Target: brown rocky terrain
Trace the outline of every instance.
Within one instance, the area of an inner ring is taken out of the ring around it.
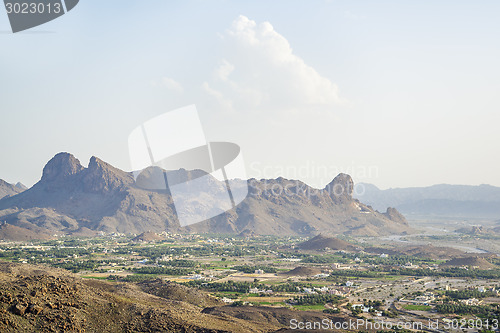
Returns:
[[[14,264],[0,261],[0,332],[211,332],[274,332],[287,326],[291,318],[306,320],[327,318],[336,321],[343,321],[343,317],[305,311],[294,311],[286,308],[222,306],[216,299],[201,291],[159,280],[154,280],[137,284],[116,282],[113,283],[99,280],[85,280],[63,270],[25,264]]]
[[[321,270],[316,268],[299,266],[287,272],[282,273],[282,275],[291,276],[313,276],[321,273]]]
[[[270,307],[256,306],[246,306],[244,307],[217,307],[207,308],[203,310],[203,313],[221,316],[229,316],[237,318],[257,324],[262,323],[279,326],[290,326],[290,320],[295,319],[302,322],[321,322],[324,318],[328,318],[335,322],[346,320],[341,316],[328,316],[319,312],[303,311],[298,312],[285,308],[275,308],[270,312]]]
[[[238,234],[245,230],[261,235],[314,235],[319,233],[334,234],[367,235],[372,236],[404,233],[411,230],[406,220],[396,210],[389,208],[386,213],[380,213],[352,198],[353,182],[349,175],[341,174],[323,189],[314,189],[299,181],[280,178],[267,180],[249,180],[249,196],[234,209],[209,220],[182,228],[176,216],[174,202],[168,189],[154,189],[152,177],[162,174],[153,168],[140,175],[136,184],[132,174],[120,170],[95,157],[91,158],[87,169],[72,154],[60,153],[50,160],[44,168],[41,180],[31,188],[14,196],[0,200],[0,221],[38,233],[55,234],[71,234],[90,230],[95,231],[128,233],[157,232],[209,232],[231,234]],[[178,181],[199,177],[200,171],[169,171]],[[208,182],[218,182],[213,177]]]
[[[461,267],[463,266],[472,268],[485,269],[493,269],[499,267],[487,261],[485,258],[477,256],[470,256],[468,257],[464,257],[454,258],[440,265],[442,267]]]
[[[23,241],[29,241],[37,239],[40,240],[45,240],[52,239],[55,237],[44,232],[40,233],[27,229],[8,224],[4,223],[5,224],[0,225],[0,240]]]
[[[238,234],[238,237],[245,238],[251,238],[257,236],[257,234],[253,231],[246,229],[244,230]]]
[[[356,250],[360,248],[350,243],[340,239],[332,237],[327,237],[320,234],[304,242],[297,245],[298,248],[304,250],[310,250],[323,251],[327,248],[334,250],[343,250],[352,251]]]

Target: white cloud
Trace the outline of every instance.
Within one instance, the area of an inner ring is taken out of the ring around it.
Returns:
[[[232,102],[224,97],[224,96],[221,92],[211,88],[207,82],[203,82],[202,87],[203,91],[216,101],[216,102],[220,108],[221,107],[225,110],[231,110],[233,109]]]
[[[235,67],[230,63],[226,60],[224,59],[220,65],[218,67],[215,72],[216,77],[221,80],[224,81],[228,81],[228,79],[229,75],[233,72]]]
[[[286,38],[274,30],[273,26],[268,21],[258,24],[244,16],[239,16],[233,23],[230,29],[222,36],[227,45],[227,58],[223,59],[215,70],[213,81],[203,83],[203,89],[206,93],[220,101],[223,108],[232,108],[236,110],[277,111],[306,111],[313,108],[329,111],[334,107],[342,103],[337,86],[327,78],[321,75],[311,66],[305,63],[303,59],[296,55]]]
[[[179,93],[182,93],[184,90],[181,84],[175,80],[171,78],[165,77],[164,76],[161,80],[161,84],[171,91]]]

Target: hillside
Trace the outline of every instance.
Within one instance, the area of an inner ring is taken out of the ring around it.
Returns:
[[[470,257],[466,257],[454,258],[440,265],[442,267],[462,267],[462,266],[481,269],[492,269],[497,268],[499,267],[489,262],[485,259],[481,257],[476,256],[472,256]]]
[[[373,210],[352,197],[353,182],[350,176],[341,173],[323,189],[314,189],[301,182],[282,178],[266,180],[249,179],[249,196],[234,209],[209,220],[182,228],[176,216],[174,202],[168,189],[154,188],[159,173],[163,177],[163,171],[158,168],[144,171],[135,183],[132,174],[122,171],[95,157],[91,158],[88,167],[83,167],[78,159],[67,153],[60,153],[50,160],[44,168],[41,180],[31,188],[17,195],[0,200],[0,220],[15,226],[37,232],[52,234],[72,234],[79,230],[128,233],[157,232],[205,232],[238,234],[245,230],[261,235],[313,235],[321,232],[372,236],[403,233],[411,230],[403,216],[393,209],[389,209],[383,214]],[[182,170],[168,171],[169,178],[178,181],[200,177],[203,172],[198,170],[188,171]],[[200,205],[210,206],[214,198],[190,198],[190,204],[194,215]],[[224,188],[214,177],[202,177],[208,183]]]
[[[284,308],[256,307],[236,307],[224,306],[217,300],[204,292],[160,280],[152,280],[136,284],[82,279],[66,271],[42,266],[14,264],[0,261],[0,332],[123,332],[184,332],[188,333],[257,332],[274,332],[286,326],[286,321],[290,318],[306,319],[313,318],[338,320],[343,321],[342,317],[304,311],[299,312]]]
[[[485,185],[474,186],[464,185],[451,185],[443,184],[426,187],[404,188],[394,188],[382,190],[371,184],[357,184],[364,187],[363,193],[356,195],[356,198],[373,207],[380,210],[389,207],[395,207],[401,212],[405,214],[419,215],[423,216],[481,218],[492,218],[497,219],[500,215],[500,187]]]
[[[287,272],[282,273],[282,275],[291,276],[313,276],[321,273],[321,270],[319,269],[314,268],[310,267],[297,267]]]
[[[353,251],[357,249],[358,247],[354,245],[340,239],[332,237],[326,237],[321,234],[317,236],[297,245],[298,248],[304,250],[313,250],[322,251],[328,248],[332,250],[344,250]]]
[[[5,223],[0,226],[0,240],[21,241],[28,241],[36,239],[46,240],[55,238],[52,236],[45,232],[37,232],[24,228],[19,227]]]

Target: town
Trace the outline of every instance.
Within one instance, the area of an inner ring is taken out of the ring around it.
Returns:
[[[92,279],[134,283],[157,278],[206,291],[229,306],[238,307],[258,306],[290,308],[299,311],[314,311],[398,327],[398,323],[404,322],[406,326],[398,328],[410,331],[448,331],[493,332],[498,329],[500,316],[500,260],[496,255],[468,256],[449,258],[433,258],[417,255],[410,255],[379,247],[368,247],[352,239],[348,241],[320,235],[311,239],[296,237],[249,236],[197,235],[146,232],[140,235],[110,234],[92,238],[61,237],[54,240],[0,243],[0,260],[25,264],[45,265],[70,271],[85,279]]]

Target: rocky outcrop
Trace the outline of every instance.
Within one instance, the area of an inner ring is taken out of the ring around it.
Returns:
[[[396,209],[391,207],[388,207],[386,212],[383,214],[390,220],[399,223],[407,224],[406,218]]]
[[[72,155],[66,152],[62,152],[54,156],[45,166],[43,170],[41,181],[42,183],[57,182],[61,182],[78,173],[84,169],[79,160]]]
[[[131,186],[134,182],[132,175],[124,172],[99,159],[99,158],[93,156],[90,160],[88,167],[84,172],[82,180],[82,183],[84,191],[92,193],[107,193],[122,189],[126,186]]]
[[[349,203],[353,201],[352,195],[354,186],[354,183],[351,177],[352,176],[342,173],[337,176],[326,186],[324,190],[328,193],[334,202],[338,204],[345,204]]]

